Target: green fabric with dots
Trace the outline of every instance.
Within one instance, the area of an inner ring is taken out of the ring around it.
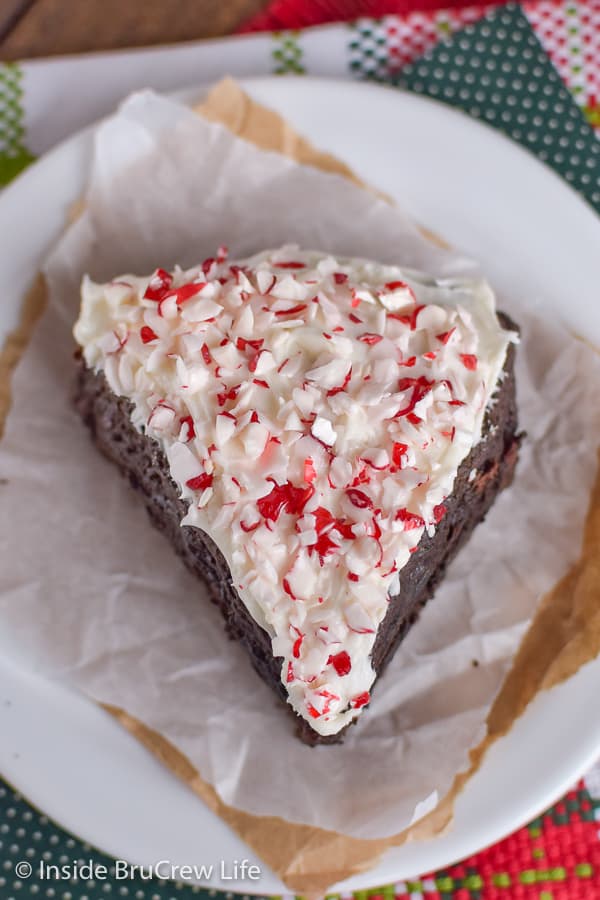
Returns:
[[[4,186],[30,163],[34,158],[24,145],[24,113],[21,101],[22,93],[21,83],[22,75],[20,67],[16,64],[0,65],[0,187]]]
[[[600,212],[600,144],[544,50],[519,6],[512,4],[493,11],[476,23],[464,27],[449,40],[444,40],[412,64],[406,65],[392,81],[415,92],[444,101],[501,130],[549,165]]]
[[[397,885],[381,886],[354,894],[355,900],[406,900],[423,897],[440,900],[513,900],[518,896],[538,900],[576,899],[589,900],[598,899],[597,821],[600,816],[600,793],[591,794],[585,785],[581,784],[546,812],[493,848],[447,869]],[[188,900],[200,896],[201,900],[251,900],[245,895],[238,895],[155,879],[151,881],[142,877],[118,879],[111,875],[112,860],[56,827],[44,816],[37,813],[14,790],[0,785],[0,900],[25,900],[33,897],[47,900]],[[103,874],[90,881],[39,878],[40,866],[71,866],[75,862],[107,867],[108,877]],[[535,894],[520,892],[521,885],[536,888]],[[566,891],[555,895],[551,888],[564,885]],[[22,865],[31,866],[32,874],[23,873]],[[341,896],[332,894],[328,900],[342,900]],[[263,900],[253,895],[252,900]]]
[[[106,867],[110,876],[113,860],[60,829],[28,805],[20,795],[7,786],[0,785],[0,900],[29,900],[33,897],[47,900],[191,900],[200,896],[205,900],[232,900],[233,894],[157,879],[150,880],[140,877],[129,878],[101,877],[87,881],[40,877],[40,865],[71,866],[76,862]],[[25,863],[31,866],[32,874],[22,873],[27,877],[18,877],[18,866]],[[236,900],[262,900],[253,894],[252,898],[236,894]],[[204,861],[200,858],[194,862],[200,865]]]

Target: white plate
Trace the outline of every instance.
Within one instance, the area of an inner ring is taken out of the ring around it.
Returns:
[[[569,187],[526,152],[497,133],[436,102],[382,87],[314,79],[252,79],[244,84],[255,98],[277,109],[316,144],[346,160],[364,179],[386,191],[420,220],[481,261],[500,294],[534,297],[552,314],[560,316],[577,331],[600,344],[600,309],[597,286],[597,253],[600,242],[600,221]],[[70,831],[116,857],[147,865],[166,859],[175,864],[214,864],[213,888],[281,894],[286,888],[227,827],[104,713],[79,696],[0,660],[0,770],[29,800]],[[498,742],[457,802],[454,826],[447,836],[390,850],[376,868],[335,887],[340,890],[354,890],[403,879],[443,867],[496,841],[550,805],[600,754],[600,718],[595,715],[600,660],[595,660],[565,684],[538,698],[507,737]],[[89,130],[66,141],[0,194],[0,233],[2,237],[0,331],[5,332],[16,322],[19,300],[44,255],[64,225],[67,208],[83,191],[93,135]],[[261,881],[220,881],[219,862],[248,858],[262,867]],[[188,99],[198,99],[200,91],[185,93]]]

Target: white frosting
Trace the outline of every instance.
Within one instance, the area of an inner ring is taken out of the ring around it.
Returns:
[[[231,264],[223,247],[215,259],[194,268],[140,278],[126,275],[102,286],[83,279],[81,313],[74,332],[89,367],[103,371],[112,391],[133,401],[133,424],[159,442],[169,461],[172,475],[190,506],[182,524],[200,527],[212,537],[228,561],[234,584],[252,616],[271,635],[274,656],[283,657],[281,676],[293,708],[320,734],[335,734],[361,712],[375,676],[369,659],[377,631],[387,611],[389,593],[399,591],[399,573],[417,547],[425,529],[433,534],[460,464],[480,438],[484,412],[501,375],[508,343],[517,337],[498,326],[492,289],[483,281],[436,281],[420,273],[356,259],[338,259],[289,246]]]

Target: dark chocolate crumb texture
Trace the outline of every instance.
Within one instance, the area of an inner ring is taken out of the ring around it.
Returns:
[[[194,269],[169,273],[160,269],[146,278],[125,275],[103,286],[84,280],[81,313],[74,332],[82,350],[76,403],[98,446],[141,494],[153,523],[166,534],[188,567],[206,583],[232,637],[244,645],[257,672],[294,711],[300,737],[309,744],[335,742],[368,704],[374,682],[444,575],[446,566],[513,476],[518,450],[514,368],[516,325],[495,310],[493,293],[484,281],[436,281],[415,271],[284,247],[232,264],[223,250]]]

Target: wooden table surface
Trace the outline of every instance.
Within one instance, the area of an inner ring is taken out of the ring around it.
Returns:
[[[32,57],[168,43],[222,35],[232,32],[244,21],[266,5],[267,0],[0,0],[0,60],[22,59]]]

